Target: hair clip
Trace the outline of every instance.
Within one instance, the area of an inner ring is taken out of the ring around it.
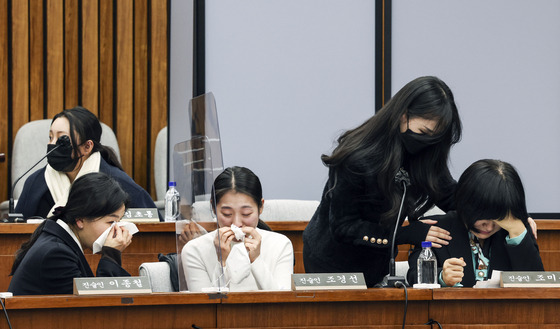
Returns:
[[[53,212],[53,216],[58,217],[62,216],[63,215],[65,211],[65,207],[63,206],[58,206],[60,207],[56,207]]]

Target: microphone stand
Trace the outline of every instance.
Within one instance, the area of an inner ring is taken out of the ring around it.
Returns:
[[[395,257],[394,253],[396,236],[399,225],[399,219],[400,219],[408,186],[410,185],[410,180],[408,176],[408,173],[401,168],[398,172],[394,180],[402,184],[404,189],[398,214],[392,238],[391,247],[391,256],[389,266],[389,273],[386,277],[386,285],[384,282],[383,287],[400,287],[406,285],[406,278],[402,276],[396,276],[395,263]]]
[[[395,261],[395,257],[394,252],[396,236],[399,225],[399,219],[400,219],[406,193],[407,188],[406,187],[406,183],[403,181],[404,190],[398,215],[397,220],[393,234],[391,248],[391,257],[389,265],[389,274],[387,277],[387,287],[396,287],[402,285],[404,285],[406,281],[405,277],[401,276],[396,276]]]
[[[13,197],[16,184],[27,174],[33,169],[51,153],[60,147],[65,144],[67,145],[71,143],[70,142],[68,136],[64,135],[59,138],[55,147],[44,155],[41,159],[28,169],[24,174],[17,178],[12,187],[10,196],[9,201],[9,210],[7,222],[11,222],[16,223],[20,222],[23,223],[27,221],[23,217],[23,213],[14,213],[14,197]]]

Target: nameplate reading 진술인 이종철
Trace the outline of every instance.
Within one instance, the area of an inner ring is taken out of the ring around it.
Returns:
[[[345,289],[367,289],[363,273],[307,273],[305,274],[292,274],[292,290],[322,290]]]
[[[152,293],[150,282],[147,276],[136,277],[92,277],[74,278],[74,295],[90,295],[121,294],[133,294]]]
[[[129,208],[125,213],[122,219],[124,221],[128,221],[136,223],[139,222],[155,222],[153,223],[159,222],[158,212],[157,208]]]

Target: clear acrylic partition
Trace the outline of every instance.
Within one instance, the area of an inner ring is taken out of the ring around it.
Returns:
[[[210,203],[211,199],[212,187],[215,177],[223,171],[223,164],[219,131],[216,108],[213,95],[209,93],[192,99],[189,105],[189,116],[191,120],[191,138],[174,146],[173,153],[173,172],[180,198],[180,219],[176,223],[176,238],[178,267],[177,271],[180,291],[194,290],[188,287],[184,265],[189,264],[189,269],[194,268],[191,265],[201,259],[205,260],[194,265],[195,269],[187,271],[191,273],[197,273],[205,269],[207,255],[202,255],[196,252],[187,252],[184,247],[187,243],[195,239],[202,238],[199,242],[209,242],[213,248],[213,239],[205,241],[209,236],[204,235],[217,229],[217,223]],[[216,279],[209,288],[213,288],[217,291],[221,291],[220,281]],[[220,265],[215,271],[219,273],[224,273]],[[221,259],[221,255],[214,252],[212,256]],[[194,281],[199,275],[191,275]],[[198,256],[195,261],[190,255]]]

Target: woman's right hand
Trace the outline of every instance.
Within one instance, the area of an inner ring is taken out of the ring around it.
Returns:
[[[122,253],[131,242],[132,238],[132,234],[124,227],[122,227],[117,224],[111,228],[108,234],[107,238],[104,245],[118,250]]]
[[[188,221],[188,222],[183,229],[181,233],[178,237],[178,250],[181,251],[184,246],[185,245],[190,241],[202,235],[203,235],[197,224],[193,221]]]
[[[219,229],[218,228],[218,232],[214,240],[214,244],[219,255],[221,252],[222,266],[225,266],[226,262],[228,256],[231,251],[231,243],[235,237],[234,233],[230,227],[223,227]]]
[[[445,261],[443,265],[442,274],[442,279],[446,285],[446,286],[451,287],[456,284],[461,282],[464,275],[464,267],[466,264],[462,257],[460,258],[450,258]]]

